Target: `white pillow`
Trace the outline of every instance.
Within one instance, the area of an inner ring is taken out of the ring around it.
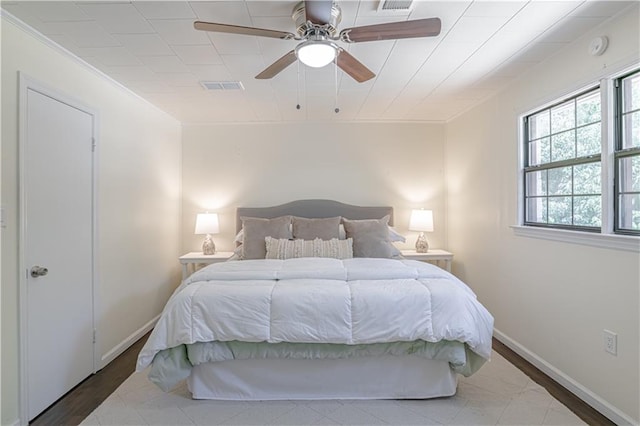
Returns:
[[[285,239],[278,239],[267,236],[265,237],[266,251],[265,259],[286,259],[306,257],[319,257],[341,259],[353,258],[353,241],[351,238],[344,240],[340,240],[336,238],[328,240],[322,240],[318,238],[311,240],[307,240],[297,239],[293,240]]]

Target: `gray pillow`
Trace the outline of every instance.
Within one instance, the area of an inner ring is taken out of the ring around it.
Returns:
[[[388,225],[389,216],[386,216],[381,219],[375,220],[351,220],[343,218],[343,222],[346,233],[346,238],[353,238],[353,251],[354,257],[387,258],[392,257],[391,244],[390,245]]]
[[[313,240],[317,238],[324,240],[330,240],[334,238],[339,238],[339,228],[341,217],[323,218],[316,218],[312,219],[293,216],[292,221],[293,239]]]
[[[241,259],[264,259],[266,255],[265,237],[269,236],[275,238],[283,238],[288,239],[292,237],[290,229],[291,220],[291,216],[282,216],[274,219],[268,219],[248,217],[241,217],[243,225],[244,236],[242,247]]]

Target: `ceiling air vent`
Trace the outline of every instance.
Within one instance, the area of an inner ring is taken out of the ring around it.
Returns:
[[[207,90],[244,90],[243,84],[239,81],[201,81],[200,84]]]
[[[413,4],[413,0],[380,0],[378,10],[380,12],[395,12],[400,13],[405,12],[410,12]]]

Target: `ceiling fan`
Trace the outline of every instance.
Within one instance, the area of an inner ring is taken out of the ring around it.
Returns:
[[[257,75],[256,79],[271,79],[298,59],[306,65],[313,67],[322,67],[334,61],[339,68],[359,82],[365,82],[376,75],[334,41],[340,41],[348,43],[437,36],[441,29],[441,19],[431,18],[363,26],[344,29],[338,33],[337,26],[341,20],[341,8],[332,0],[303,0],[294,7],[292,17],[296,25],[296,34],[290,32],[209,22],[197,21],[193,24],[196,30],[227,33],[303,41],[294,48]]]

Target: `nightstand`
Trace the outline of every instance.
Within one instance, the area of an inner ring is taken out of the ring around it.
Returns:
[[[183,280],[204,265],[215,263],[223,262],[229,259],[234,254],[231,252],[217,252],[212,255],[205,255],[201,252],[191,252],[179,257],[179,260],[182,265],[182,278]]]
[[[451,273],[451,263],[453,258],[453,254],[447,251],[439,249],[429,249],[428,253],[418,253],[414,250],[401,250],[402,256],[408,259],[429,262],[434,264]]]

